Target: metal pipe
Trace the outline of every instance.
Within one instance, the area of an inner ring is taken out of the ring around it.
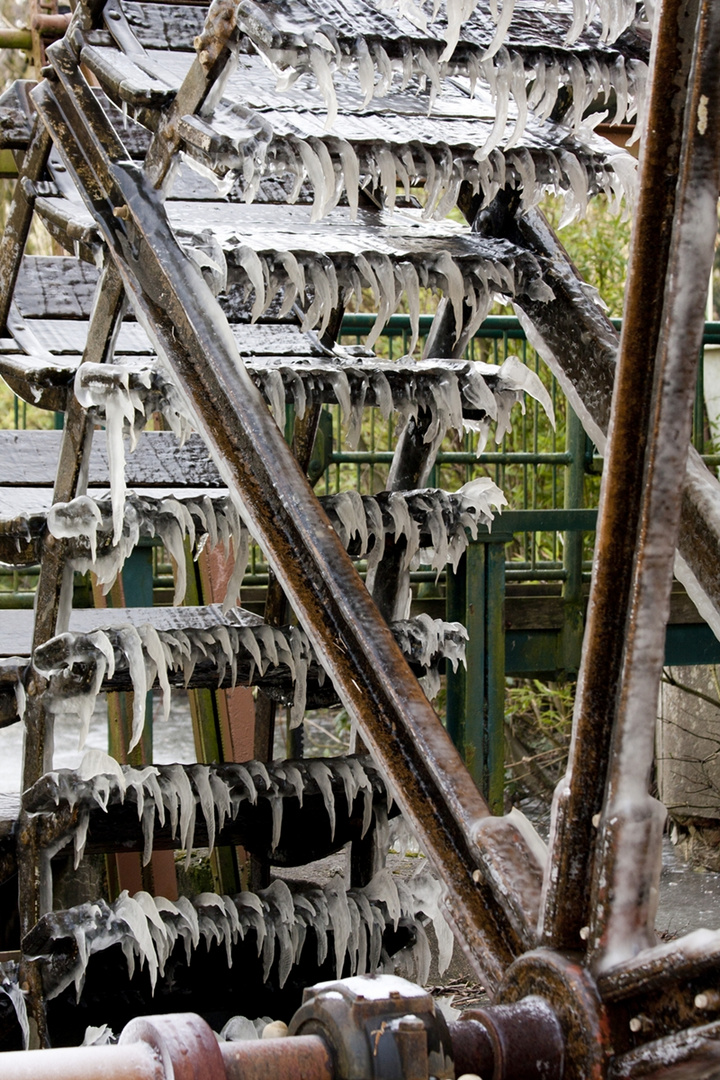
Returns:
[[[284,1080],[333,1080],[334,1072],[332,1059],[327,1043],[317,1035],[298,1035],[290,1038],[264,1039],[260,1041],[241,1041],[220,1043],[220,1050],[228,1080],[267,1080],[274,1077],[280,1077]]]
[[[669,264],[665,283],[662,333],[655,362],[655,373],[638,543],[633,566],[632,604],[629,612],[617,709],[612,738],[613,752],[594,863],[589,942],[595,968],[603,971],[655,943],[654,924],[659,886],[661,837],[667,810],[647,793],[653,757],[657,697],[664,659],[665,629],[669,616],[674,557],[681,510],[682,482],[688,451],[697,365],[703,327],[704,289],[713,265],[720,172],[720,94],[717,71],[720,52],[720,8],[710,0],[703,0],[698,17],[692,68],[686,96],[685,128]]]
[[[120,1045],[56,1048],[48,1050],[12,1051],[2,1053],[2,1080],[100,1080],[166,1080],[166,1073],[154,1049],[144,1042]]]
[[[4,27],[0,29],[0,48],[5,49],[17,49],[29,52],[32,48],[32,35],[29,29],[17,29]]]

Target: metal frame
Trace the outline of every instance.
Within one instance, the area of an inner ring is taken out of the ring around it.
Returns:
[[[110,261],[105,272],[121,283],[159,353],[167,360],[228,485],[240,498],[277,578],[317,650],[326,660],[343,701],[391,782],[400,805],[447,890],[446,902],[459,943],[498,1003],[522,1024],[527,997],[545,999],[533,1022],[548,1044],[560,1029],[565,1046],[548,1075],[574,1077],[674,1075],[667,1062],[682,1066],[676,1075],[706,1075],[720,1063],[720,1023],[707,1020],[707,1001],[714,1001],[720,945],[717,938],[697,957],[686,940],[657,948],[651,937],[662,816],[646,785],[676,538],[680,524],[694,377],[720,185],[720,94],[716,61],[720,51],[720,9],[708,0],[664,0],[659,6],[648,131],[641,158],[641,185],[613,407],[589,619],[568,773],[558,791],[542,894],[542,857],[512,819],[493,816],[412,675],[240,361],[218,305],[182,252],[167,223],[159,185],[179,139],[172,119],[196,108],[222,73],[234,17],[230,4],[214,3],[196,60],[141,170],[130,164],[79,68],[76,34],[93,13],[79,7],[68,37],[48,50],[53,71],[33,93],[35,103],[105,240]],[[389,484],[426,473],[421,421],[406,428]],[[39,905],[43,889],[25,873],[25,901]],[[482,579],[493,578],[498,560],[489,544]],[[613,339],[605,325],[596,337],[609,357]],[[377,596],[382,607],[393,606],[388,582]],[[449,328],[442,317],[433,343],[439,348]],[[607,405],[602,384],[594,389],[601,414]],[[36,748],[28,774],[41,765]],[[498,626],[487,621],[483,632],[497,634]],[[48,563],[55,597],[57,571]]]

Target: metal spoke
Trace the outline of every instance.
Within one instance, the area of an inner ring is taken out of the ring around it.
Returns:
[[[654,365],[663,327],[663,305],[671,255],[672,227],[678,177],[680,173],[686,106],[700,0],[668,0],[661,6],[653,44],[652,80],[647,125],[641,153],[640,192],[631,252],[627,296],[601,500],[592,587],[583,658],[578,684],[568,770],[554,797],[551,845],[541,932],[543,942],[562,948],[582,948],[590,918],[590,889],[595,843],[611,762],[613,725],[619,704],[625,635],[634,599],[633,558],[643,538],[642,500],[649,463],[656,451],[652,439],[654,392]],[[680,450],[682,464],[673,479],[679,490],[690,427]],[[645,785],[647,761],[641,760],[639,784]]]
[[[647,791],[652,763],[657,698],[662,670],[676,539],[679,526],[683,478],[691,429],[697,360],[702,345],[705,287],[712,270],[720,179],[720,103],[718,58],[720,54],[720,8],[706,1],[699,14],[685,116],[685,132],[664,301],[663,327],[657,356],[639,539],[634,568],[632,603],[627,626],[624,657],[612,743],[612,759],[593,873],[589,946],[595,968],[606,969],[634,954],[644,945],[653,943],[661,858],[661,839],[666,810]],[[619,373],[628,361],[623,353]],[[661,36],[665,25],[661,20],[657,35]]]

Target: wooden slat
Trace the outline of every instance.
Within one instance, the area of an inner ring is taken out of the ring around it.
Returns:
[[[141,435],[136,452],[126,454],[126,478],[129,487],[184,487],[189,482],[195,487],[225,488],[214,464],[209,460],[206,447],[198,436],[192,436],[181,448],[171,432],[146,432]],[[53,484],[56,470],[62,432],[50,431],[0,431],[0,460],[2,464],[2,482],[4,487],[45,487]],[[94,439],[90,461],[88,482],[90,486],[101,487],[110,486],[106,447],[102,438]]]

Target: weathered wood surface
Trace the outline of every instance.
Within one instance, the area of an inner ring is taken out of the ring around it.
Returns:
[[[171,432],[143,432],[134,453],[126,446],[126,476],[128,487],[198,487],[225,488],[214,464],[209,460],[206,447],[198,436],[191,436],[181,448]],[[60,431],[8,431],[0,431],[0,454],[3,487],[53,487],[61,439]],[[88,483],[90,487],[110,487],[106,447],[102,438],[93,440],[89,466]]]
[[[310,208],[302,206],[248,206],[242,203],[184,203],[178,200],[166,203],[169,221],[180,237],[195,237],[200,231],[198,223],[212,232],[230,259],[245,245],[270,258],[283,251],[353,257],[361,253],[385,255],[393,259],[423,259],[428,256],[446,253],[455,259],[483,259],[496,265],[500,263],[524,271],[534,278],[539,274],[537,263],[520,248],[506,241],[483,237],[450,220],[440,222],[423,220],[419,212],[404,211],[395,213],[358,211],[357,220],[352,220],[347,209],[338,206],[320,221],[312,224]]]
[[[22,261],[14,294],[14,302],[23,317],[29,319],[89,319],[92,308],[93,297],[99,276],[97,267],[68,256],[25,256]]]
[[[309,357],[326,355],[314,335],[303,333],[298,326],[286,321],[280,322],[264,321],[250,324],[246,319],[247,307],[239,300],[236,289],[230,289],[226,303],[228,318],[238,317],[231,325],[242,355],[278,357]],[[78,319],[33,318],[26,321],[27,330],[33,337],[39,349],[58,357],[68,357],[68,363],[79,363],[87,338],[87,321]],[[152,357],[154,352],[142,328],[135,322],[126,319],[121,328],[115,350],[118,356]],[[0,341],[0,351],[13,358],[12,363],[22,365],[21,341],[3,337]],[[32,346],[26,350],[34,363],[42,363],[43,357],[33,355]]]
[[[447,84],[428,115],[427,97],[413,91],[403,93],[396,88],[383,99],[383,108],[369,113],[363,107],[364,95],[350,84],[344,87],[332,133],[357,148],[382,142],[402,150],[413,143],[431,147],[449,147],[472,167],[475,149],[487,142],[493,130],[496,112],[489,93],[478,87],[473,98],[453,84]],[[257,128],[268,123],[276,139],[326,136],[324,113],[318,109],[318,100],[304,82],[284,92],[277,92],[275,78],[258,56],[241,55],[238,69],[229,84],[225,94],[257,114],[251,123]],[[88,46],[83,51],[83,60],[115,99],[157,109],[174,96],[174,88],[180,83],[184,58],[157,52],[152,59],[165,80],[161,82],[128,56],[112,47]],[[557,125],[530,117],[523,133],[512,145],[534,154],[540,179],[551,180],[558,163],[546,152],[558,149]],[[211,154],[235,154],[241,164],[242,156],[237,154],[238,137],[228,136],[226,123],[213,130],[213,119],[184,118],[182,134],[193,145]],[[563,130],[563,151],[602,162],[605,156],[598,143],[591,149]],[[515,116],[509,116],[500,145],[508,141],[515,129]],[[423,156],[418,154],[417,168],[423,169]],[[249,127],[244,138],[253,137]]]

